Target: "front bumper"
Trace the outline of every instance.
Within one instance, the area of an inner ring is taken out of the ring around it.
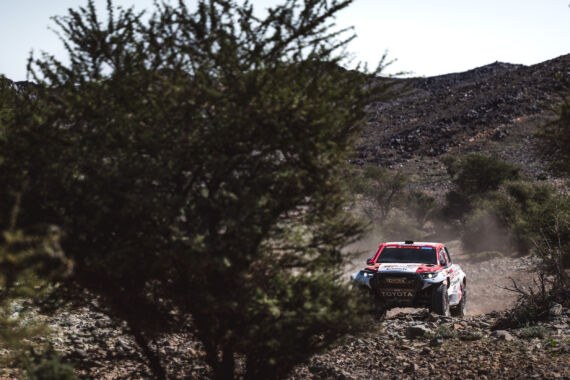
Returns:
[[[389,307],[401,306],[418,307],[426,307],[431,305],[431,292],[434,285],[441,283],[442,279],[438,275],[432,279],[423,278],[421,274],[415,273],[405,273],[391,272],[373,273],[369,271],[362,271],[352,276],[353,280],[366,287],[375,298],[383,304]]]

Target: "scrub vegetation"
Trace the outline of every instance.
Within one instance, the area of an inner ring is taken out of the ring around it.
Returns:
[[[345,60],[344,46],[353,37],[349,31],[333,29],[331,19],[352,1],[287,1],[271,9],[263,20],[254,16],[252,4],[216,0],[200,1],[191,9],[183,3],[157,3],[152,14],[145,15],[108,3],[106,19],[100,19],[92,1],[55,20],[69,56],[69,65],[50,55],[30,59],[29,68],[35,84],[15,94],[5,86],[1,103],[3,115],[0,137],[2,229],[9,229],[7,211],[15,193],[20,194],[18,228],[26,231],[43,222],[58,225],[64,231],[63,250],[74,263],[73,273],[52,296],[77,305],[92,303],[123,325],[139,346],[155,378],[166,378],[168,357],[162,357],[151,347],[166,333],[193,333],[202,343],[215,378],[233,378],[237,359],[246,366],[246,378],[281,378],[295,365],[346,335],[364,328],[363,302],[341,280],[342,248],[359,237],[363,226],[346,210],[345,165],[366,105],[386,98],[390,84],[378,77],[382,65],[374,72],[344,70],[338,65]]]

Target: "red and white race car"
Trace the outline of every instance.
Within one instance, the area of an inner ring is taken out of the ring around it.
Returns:
[[[352,275],[352,279],[369,291],[380,314],[393,307],[428,307],[431,311],[441,315],[466,316],[466,305],[467,283],[466,276],[458,264],[453,264],[448,249],[441,243],[404,241],[406,242],[387,242],[380,245],[375,255],[367,260],[367,266],[362,270]]]

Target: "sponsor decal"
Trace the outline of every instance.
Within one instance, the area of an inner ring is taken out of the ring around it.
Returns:
[[[397,284],[407,284],[408,282],[409,281],[405,278],[388,278],[384,280],[386,283]]]
[[[381,264],[379,268],[378,269],[379,272],[384,271],[399,271],[408,273],[412,273],[416,272],[416,271],[420,265],[421,264]]]
[[[409,291],[381,291],[380,294],[385,297],[411,297],[413,296],[413,292]]]

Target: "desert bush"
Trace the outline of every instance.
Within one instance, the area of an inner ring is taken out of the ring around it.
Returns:
[[[59,357],[53,356],[54,357],[43,358],[39,360],[37,364],[30,364],[26,372],[26,378],[30,380],[70,380],[77,379],[73,367],[66,363],[63,363]]]
[[[512,165],[497,159],[478,154],[472,154],[461,159],[457,172],[453,177],[453,182],[461,193],[471,196],[485,193],[498,189],[500,185],[506,181],[519,178],[519,169]]]
[[[420,240],[432,234],[433,227],[426,227],[426,223],[436,216],[439,205],[434,198],[420,191],[406,190],[411,181],[409,177],[398,171],[393,171],[380,167],[370,166],[355,172],[350,189],[356,201],[358,208],[375,227],[381,235],[378,239],[393,240]]]
[[[570,197],[564,192],[558,192],[550,198],[540,207],[535,208],[529,216],[529,230],[531,231],[530,238],[535,252],[541,256],[546,264],[552,269],[562,273],[564,271],[556,268],[570,268]]]
[[[450,217],[460,219],[472,210],[476,201],[482,198],[490,192],[498,190],[501,184],[510,180],[514,180],[519,178],[519,169],[512,165],[497,159],[479,154],[471,154],[458,159],[448,155],[444,161],[454,187],[446,196],[446,200],[445,213]]]
[[[541,339],[547,336],[549,332],[547,328],[543,326],[529,326],[520,329],[520,336],[525,339],[528,339],[537,338]]]
[[[459,221],[462,227],[462,241],[466,249],[473,252],[490,251],[500,251],[505,253],[516,252],[527,255],[533,247],[532,241],[545,234],[552,238],[549,227],[556,208],[565,212],[569,209],[567,196],[557,192],[551,185],[531,182],[520,179],[519,170],[511,165],[492,158],[474,154],[459,159],[447,158],[445,162],[455,187],[446,196],[446,202],[442,213],[449,218]],[[563,242],[568,242],[569,236],[563,231],[561,238]]]
[[[5,351],[0,358],[0,365],[22,369],[35,368],[34,360],[59,360],[55,354],[49,352],[49,343],[39,343],[38,338],[45,337],[48,329],[34,317],[24,314],[20,305],[24,302],[32,304],[36,300],[49,296],[52,289],[50,285],[53,281],[60,280],[71,272],[71,263],[62,253],[59,243],[60,234],[58,229],[52,226],[45,233],[32,235],[19,230],[11,229],[3,232],[0,236],[0,349]],[[47,375],[43,369],[39,372],[34,370],[36,374],[42,373],[42,377],[29,375],[35,379],[72,379],[76,378],[72,368],[66,364],[57,363],[57,371],[68,375],[51,377]]]
[[[558,115],[557,119],[540,127],[536,134],[539,139],[539,150],[549,163],[552,170],[556,173],[566,176],[570,175],[570,97],[565,96],[559,107],[555,110]],[[568,78],[566,78],[566,84],[569,84]]]
[[[570,285],[566,269],[570,248],[568,242],[568,237],[570,226],[569,198],[566,192],[553,193],[545,199],[541,196],[543,203],[533,209],[530,215],[541,216],[532,222],[529,230],[532,234],[530,239],[533,245],[533,250],[542,260],[542,265],[533,286],[521,287],[513,279],[513,285],[510,289],[519,295],[516,306],[507,313],[505,317],[497,321],[496,327],[519,327],[535,323],[548,317],[551,306],[555,303],[568,307],[570,306]],[[541,195],[546,192],[540,191]]]
[[[349,36],[331,26],[330,20],[352,1],[286,1],[271,8],[263,20],[254,15],[252,2],[204,0],[188,6],[183,2],[156,2],[151,15],[107,4],[107,19],[103,23],[92,1],[55,19],[69,55],[69,64],[46,54],[30,62],[31,74],[38,84],[33,97],[19,101],[16,114],[3,127],[1,183],[0,197],[10,192],[25,179],[31,184],[24,193],[23,223],[47,219],[66,229],[65,251],[76,260],[73,289],[87,290],[106,313],[127,325],[155,378],[168,378],[163,359],[152,347],[159,334],[191,331],[203,342],[207,361],[218,378],[233,378],[236,354],[245,356],[248,378],[281,378],[298,362],[329,345],[343,335],[363,328],[359,304],[354,302],[341,278],[342,248],[360,236],[363,227],[347,212],[344,171],[366,105],[385,97],[390,83],[376,74],[341,69]],[[76,292],[74,300],[86,302],[82,292]]]
[[[393,209],[400,204],[406,195],[404,190],[408,183],[408,178],[400,172],[376,166],[367,166],[361,172],[356,175],[354,180],[351,185],[351,191],[356,194],[360,194],[365,198],[362,207],[364,212],[370,220],[376,221],[382,223]]]
[[[436,335],[438,335],[445,339],[450,339],[457,338],[458,336],[458,332],[445,325],[440,325],[436,331]]]
[[[467,332],[461,332],[459,335],[459,339],[465,341],[474,341],[479,340],[483,338],[483,335],[479,332],[469,331],[465,331]]]
[[[518,284],[512,278],[512,286],[505,288],[518,294],[517,302],[513,308],[509,311],[493,325],[493,329],[520,328],[534,325],[539,321],[543,321],[548,318],[550,309],[555,302],[565,307],[570,307],[570,289],[567,285],[563,286],[555,281],[542,271],[540,271],[535,279],[533,284],[524,287]]]

